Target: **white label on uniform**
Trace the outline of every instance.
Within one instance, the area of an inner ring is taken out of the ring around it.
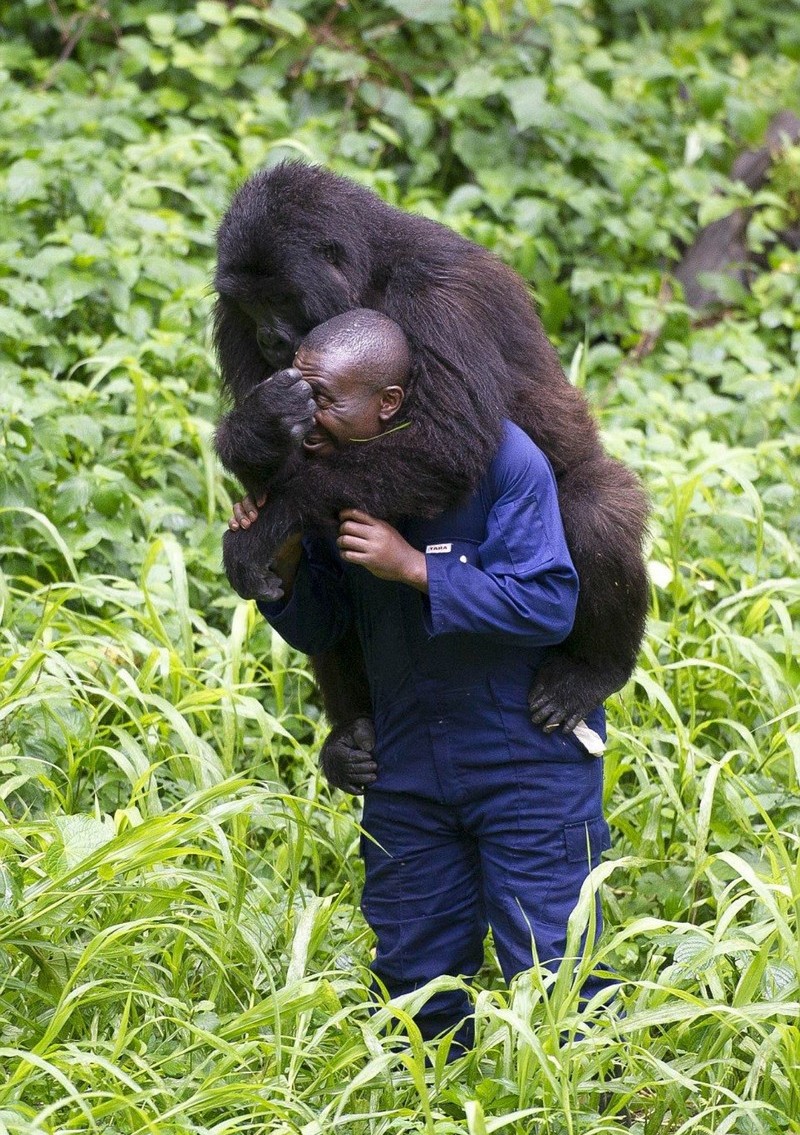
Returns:
[[[447,553],[452,550],[452,543],[442,543],[438,544],[426,545],[426,554]]]

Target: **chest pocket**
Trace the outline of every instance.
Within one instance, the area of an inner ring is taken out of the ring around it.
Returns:
[[[480,567],[479,544],[477,540],[457,539],[452,540],[443,540],[436,543],[428,543],[425,548],[426,558],[432,559],[437,557],[451,561],[455,561]]]

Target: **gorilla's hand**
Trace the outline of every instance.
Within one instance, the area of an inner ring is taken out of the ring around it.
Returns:
[[[260,420],[265,429],[277,427],[295,446],[299,446],[312,427],[316,408],[310,385],[303,378],[301,372],[295,368],[288,368],[278,372],[257,386],[247,400],[247,407],[256,417],[256,429]]]
[[[235,475],[252,492],[257,492],[267,487],[271,479],[283,471],[290,460],[299,454],[303,439],[313,426],[316,409],[310,386],[295,368],[288,368],[258,383],[245,398],[220,420],[215,435],[216,450],[225,468]]]
[[[354,795],[359,795],[377,779],[378,767],[372,756],[375,743],[375,735],[373,723],[368,717],[359,717],[349,724],[332,730],[323,745],[320,755],[320,764],[324,775],[330,785]]]
[[[249,529],[227,530],[223,537],[223,562],[227,577],[234,591],[242,598],[271,602],[283,597],[283,585],[279,576],[268,568],[273,549],[264,549],[264,528],[254,523]]]
[[[533,723],[540,726],[548,733],[560,728],[565,733],[572,732],[578,723],[604,702],[606,698],[622,687],[627,679],[627,672],[610,671],[606,665],[600,670],[565,653],[554,651],[549,659],[538,671],[529,693],[528,704]]]

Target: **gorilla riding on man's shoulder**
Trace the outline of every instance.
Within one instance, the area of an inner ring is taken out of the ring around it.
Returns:
[[[575,629],[535,676],[529,701],[534,722],[568,730],[626,681],[634,666],[646,619],[647,585],[642,553],[647,501],[633,473],[604,453],[584,397],[567,381],[521,278],[490,253],[431,220],[389,207],[371,191],[320,168],[292,162],[254,175],[237,191],[219,229],[215,339],[225,391],[234,404],[217,429],[219,457],[254,498],[270,488],[268,505],[252,528],[224,535],[225,567],[233,587],[246,598],[275,598],[275,578],[267,569],[274,552],[290,532],[333,519],[343,507],[357,507],[381,519],[435,516],[475,487],[498,448],[504,416],[519,424],[548,456],[556,475],[565,532],[581,583]],[[315,326],[357,306],[379,310],[401,325],[411,347],[412,369],[404,406],[411,425],[386,438],[378,458],[370,447],[349,446],[323,462],[302,461],[299,439],[310,426],[309,400],[286,373],[269,381],[274,372],[290,366],[300,340]],[[313,663],[335,736],[371,711],[359,644],[353,638]]]

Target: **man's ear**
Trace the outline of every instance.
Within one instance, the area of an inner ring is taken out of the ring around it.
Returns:
[[[387,386],[381,392],[381,397],[379,415],[381,422],[387,422],[399,411],[404,399],[404,391],[402,387],[396,386]]]

